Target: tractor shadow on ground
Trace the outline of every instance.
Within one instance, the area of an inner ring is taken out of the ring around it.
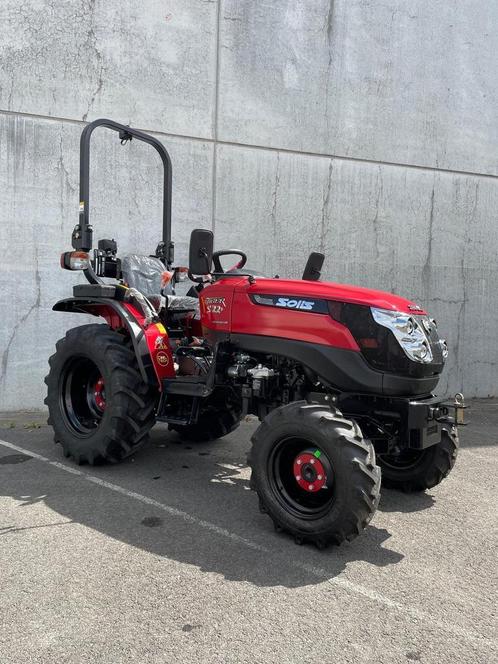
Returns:
[[[383,488],[381,494],[380,504],[378,509],[382,512],[405,513],[417,512],[429,509],[436,503],[436,499],[431,495],[424,492],[410,493],[404,493]]]
[[[55,539],[58,528],[65,527],[58,515],[146,552],[194,566],[208,573],[220,574],[227,580],[249,583],[259,587],[282,586],[292,588],[318,584],[338,576],[351,563],[358,561],[380,568],[398,564],[404,556],[385,545],[391,536],[388,530],[371,525],[353,542],[319,551],[312,545],[297,546],[289,535],[275,532],[271,520],[258,512],[257,496],[249,489],[246,466],[237,459],[225,459],[219,446],[193,449],[187,464],[181,447],[172,438],[161,456],[155,446],[119,466],[81,467],[81,471],[149,497],[169,507],[165,510],[154,504],[150,505],[54,468],[41,473],[39,462],[30,458],[28,462],[1,467],[9,470],[2,474],[1,493],[13,497],[19,504],[19,510],[41,502],[55,512],[52,525]],[[15,536],[17,524],[6,524],[0,536]],[[187,517],[174,511],[181,510]]]
[[[405,556],[389,547],[390,531],[376,526],[376,517],[364,533],[352,542],[318,552],[313,545],[296,546],[290,536],[275,533],[270,518],[259,513],[256,495],[249,490],[247,469],[243,461],[251,431],[247,429],[242,437],[234,435],[207,446],[185,446],[174,436],[157,427],[153,432],[152,446],[121,465],[97,468],[81,467],[82,471],[150,497],[165,505],[192,515],[192,521],[137,501],[55,469],[40,470],[40,464],[30,458],[26,463],[12,458],[0,465],[0,493],[15,498],[21,510],[42,502],[55,512],[50,526],[55,538],[58,528],[66,527],[57,515],[144,551],[194,566],[206,572],[219,574],[227,579],[263,587],[282,586],[292,588],[317,584],[340,575],[351,563],[364,563],[365,573],[375,574],[375,568],[387,568],[400,562]],[[474,423],[461,431],[462,448],[478,448],[481,455],[485,455],[484,446],[497,445],[498,400],[483,407],[477,402],[472,409]],[[53,451],[51,430],[40,422],[33,427],[22,422],[14,428],[6,426],[1,436],[23,445],[27,433],[42,453],[75,468],[72,463]],[[438,501],[428,493],[406,494],[383,489],[379,513],[407,513],[427,510]],[[20,528],[14,522],[1,529],[0,536],[14,536]],[[9,451],[0,449],[0,456],[7,456]]]

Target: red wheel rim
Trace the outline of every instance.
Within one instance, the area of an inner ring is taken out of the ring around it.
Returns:
[[[94,392],[95,404],[99,410],[104,411],[106,406],[105,391],[104,379],[103,381],[102,375],[96,382]]]
[[[326,453],[314,446],[313,442],[304,438],[290,436],[279,440],[272,451],[268,459],[268,477],[271,489],[275,497],[284,509],[298,518],[305,519],[318,519],[328,512],[335,499],[335,478],[331,461]]]
[[[300,488],[308,493],[315,493],[326,487],[329,480],[330,470],[326,468],[324,464],[320,458],[321,454],[319,450],[314,451],[310,450],[306,450],[297,455],[294,460],[293,467],[294,477]]]

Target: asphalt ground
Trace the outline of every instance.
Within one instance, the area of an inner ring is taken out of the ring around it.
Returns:
[[[498,401],[473,401],[469,416],[472,424],[461,430],[461,449],[453,474],[439,486],[425,494],[407,495],[385,490],[377,513],[364,534],[351,543],[321,551],[310,545],[298,546],[288,536],[276,533],[269,518],[259,513],[255,495],[249,490],[249,472],[244,459],[255,423],[245,423],[233,434],[212,444],[185,444],[160,424],[153,431],[151,445],[119,466],[77,466],[63,458],[41,413],[3,414],[0,423],[0,663],[216,663],[220,662],[281,663],[388,663],[399,662],[491,664],[498,661],[497,620],[497,537]]]

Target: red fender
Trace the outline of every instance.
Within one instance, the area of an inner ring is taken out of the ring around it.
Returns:
[[[129,334],[135,350],[139,367],[145,382],[158,385],[160,391],[162,389],[162,379],[175,377],[174,363],[167,331],[162,323],[155,323],[145,326],[145,319],[143,313],[131,304],[114,300],[109,298],[100,298],[74,297],[61,300],[54,305],[53,310],[59,311],[85,313],[104,318],[109,326],[115,330],[125,328]]]

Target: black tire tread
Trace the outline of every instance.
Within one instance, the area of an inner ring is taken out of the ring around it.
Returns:
[[[56,342],[56,352],[49,359],[49,373],[45,380],[48,388],[48,392],[45,402],[49,409],[48,423],[54,427],[54,442],[61,445],[65,457],[72,457],[77,464],[86,463],[93,464],[104,461],[116,463],[135,453],[148,442],[150,429],[155,425],[155,404],[157,396],[155,388],[145,383],[139,370],[135,354],[128,338],[102,324],[90,324],[69,329],[65,337]],[[59,387],[63,358],[68,357],[79,348],[98,347],[102,349],[111,380],[112,399],[108,403],[105,416],[100,426],[105,428],[103,435],[95,436],[86,439],[87,445],[84,449],[78,448],[68,431],[61,415],[58,401]]]
[[[263,421],[252,437],[252,446],[246,459],[251,469],[250,487],[258,493],[260,508],[271,517],[278,532],[286,531],[300,542],[312,542],[321,550],[332,543],[337,544],[355,539],[364,529],[371,520],[380,500],[381,471],[375,462],[375,453],[372,445],[361,437],[361,431],[356,423],[344,418],[338,410],[321,406],[300,401],[274,410]],[[257,456],[257,449],[266,437],[272,435],[272,429],[282,422],[282,417],[288,421],[305,419],[329,430],[330,440],[335,439],[336,443],[342,447],[342,452],[348,459],[351,470],[351,479],[356,488],[351,494],[352,499],[342,512],[340,522],[333,529],[311,533],[292,526],[280,517],[279,510],[275,510],[271,500],[267,500],[265,494],[261,489]]]
[[[456,427],[443,427],[442,441],[427,450],[429,457],[428,461],[421,470],[414,470],[412,477],[407,473],[400,473],[398,478],[390,476],[385,469],[382,481],[383,486],[390,489],[400,490],[406,493],[417,492],[421,492],[432,488],[439,484],[448,476],[455,464],[457,458],[459,446],[459,440]],[[382,462],[379,458],[379,462],[382,468]]]
[[[178,434],[182,440],[189,442],[210,442],[227,435],[237,429],[240,424],[240,413],[234,408],[227,407],[222,411],[218,411],[212,410],[205,413],[201,413],[198,420],[195,424],[187,425],[182,425],[170,424],[168,428]]]

